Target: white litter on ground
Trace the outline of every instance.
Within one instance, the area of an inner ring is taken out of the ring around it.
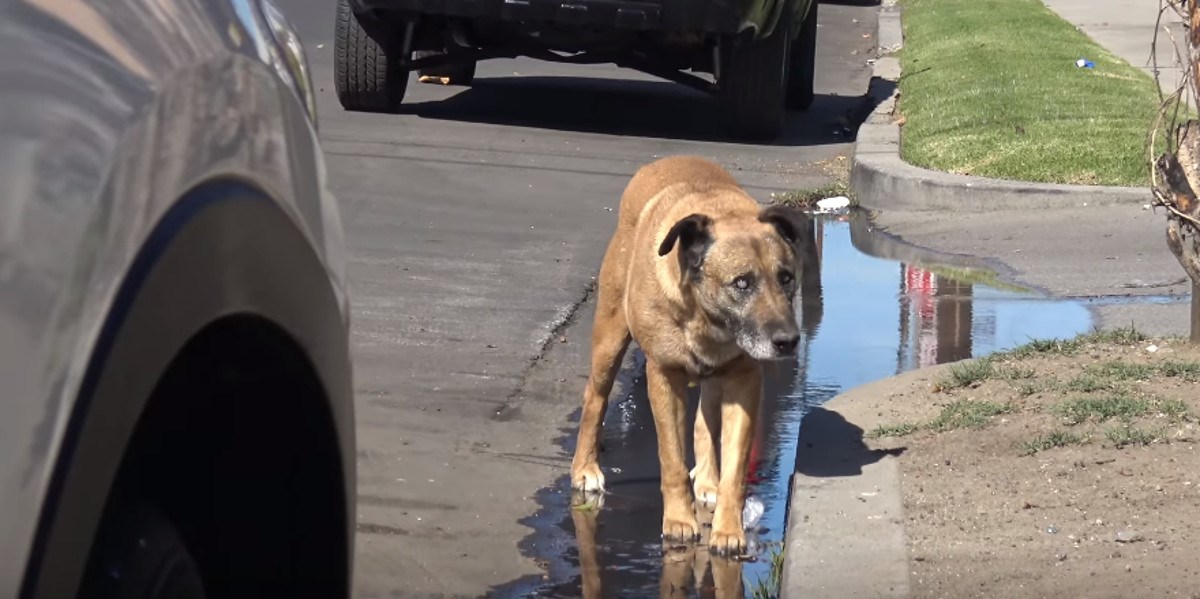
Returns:
[[[847,208],[850,206],[850,201],[848,197],[844,196],[836,196],[817,201],[816,205],[819,210],[823,212],[830,212]]]

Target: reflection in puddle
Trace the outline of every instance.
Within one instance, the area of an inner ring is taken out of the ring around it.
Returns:
[[[767,364],[763,401],[751,456],[748,493],[761,499],[766,509],[757,527],[758,553],[746,562],[708,556],[707,546],[663,548],[656,439],[643,376],[644,356],[630,350],[605,419],[601,465],[605,469],[608,491],[601,508],[572,509],[568,474],[539,494],[540,512],[525,522],[536,531],[522,543],[522,551],[548,566],[547,576],[495,589],[499,596],[574,597],[740,597],[754,595],[760,582],[770,579],[772,558],[781,545],[786,515],[788,484],[794,465],[800,420],[810,407],[823,403],[843,390],[919,367],[977,356],[1019,345],[1032,337],[1068,337],[1090,329],[1091,315],[1082,303],[1046,299],[999,282],[990,272],[962,264],[947,266],[944,257],[937,266],[927,253],[872,231],[865,216],[822,216],[814,225],[816,242],[802,286],[799,321],[804,333],[797,361]],[[566,456],[573,451],[574,429],[565,432]],[[699,389],[694,389],[691,402],[693,411]]]

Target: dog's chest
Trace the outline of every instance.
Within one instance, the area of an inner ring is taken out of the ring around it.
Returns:
[[[743,350],[739,347],[732,340],[722,343],[711,340],[704,340],[696,342],[689,343],[689,359],[688,370],[691,375],[704,379],[743,354]]]

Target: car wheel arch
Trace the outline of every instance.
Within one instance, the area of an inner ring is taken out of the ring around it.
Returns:
[[[213,324],[243,319],[274,328],[306,357],[324,393],[330,431],[339,452],[344,540],[340,545],[346,564],[340,593],[349,593],[350,562],[353,550],[354,436],[346,321],[323,261],[288,214],[264,192],[241,179],[215,178],[193,187],[161,218],[139,252],[113,300],[89,360],[80,391],[66,423],[43,504],[20,596],[24,598],[73,596],[83,572],[108,489],[112,486],[135,430],[162,377],[189,343]]]

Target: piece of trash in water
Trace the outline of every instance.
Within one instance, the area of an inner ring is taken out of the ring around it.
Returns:
[[[1086,68],[1090,69],[1094,68],[1095,64],[1091,61],[1084,58],[1079,58],[1074,64],[1079,68]]]
[[[743,512],[743,528],[747,530],[755,529],[765,510],[765,506],[761,500],[754,496],[748,496],[745,500]]]
[[[836,196],[817,201],[816,206],[823,211],[832,211],[850,207],[850,200],[845,196]]]
[[[740,556],[747,561],[756,561],[757,558],[762,551],[763,545],[756,532],[749,532],[746,536],[746,544],[743,556]]]

